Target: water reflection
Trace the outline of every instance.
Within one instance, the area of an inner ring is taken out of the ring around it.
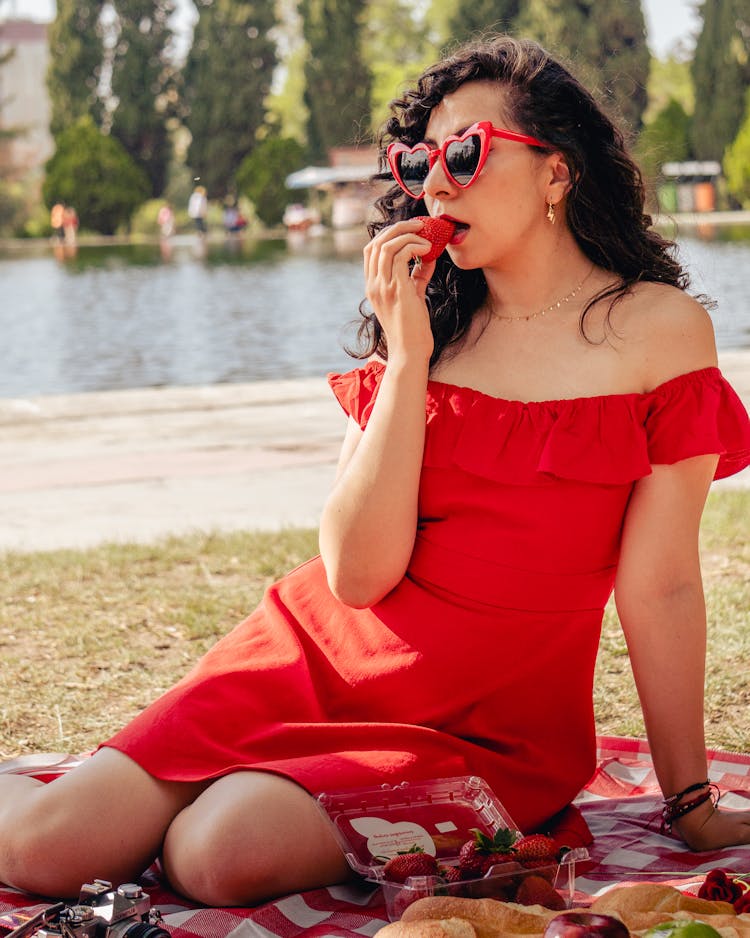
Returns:
[[[200,240],[191,236],[150,244],[85,246],[56,258],[49,244],[36,244],[0,252],[0,282],[3,286],[0,315],[5,343],[5,361],[0,377],[0,397],[179,384],[204,384],[309,376],[352,367],[354,361],[343,352],[343,345],[355,341],[353,326],[364,290],[361,251],[366,238],[363,232],[339,232],[315,238]],[[693,292],[711,294],[719,305],[712,313],[720,348],[750,348],[750,312],[746,299],[750,286],[750,228],[716,226],[710,231],[687,233],[680,237],[680,251],[693,276]]]

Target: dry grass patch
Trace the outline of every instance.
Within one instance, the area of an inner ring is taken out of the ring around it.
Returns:
[[[0,759],[23,752],[46,750],[85,751],[114,731],[178,679],[207,648],[254,609],[269,582],[316,553],[317,532],[293,530],[277,534],[248,533],[174,538],[149,546],[107,546],[91,550],[4,555],[0,579]]]
[[[114,731],[183,675],[206,649],[255,608],[268,584],[317,552],[316,531],[290,530],[275,534],[249,533],[174,538],[148,546],[107,546],[91,550],[4,555],[0,577],[0,759],[35,751],[85,752]],[[724,491],[711,494],[704,519],[702,547],[709,617],[709,653],[707,687],[707,736],[712,747],[750,751],[750,491]],[[596,712],[600,733],[642,736],[643,728],[622,634],[611,606],[607,612],[597,670]]]

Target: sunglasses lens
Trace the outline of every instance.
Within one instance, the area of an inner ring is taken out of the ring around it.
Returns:
[[[454,181],[460,185],[465,186],[471,182],[479,165],[481,150],[481,140],[479,134],[472,134],[463,140],[451,142],[446,149],[445,160],[447,168]]]
[[[429,172],[429,158],[424,150],[415,152],[403,152],[398,155],[398,169],[401,181],[406,189],[415,196],[421,194],[425,180]]]

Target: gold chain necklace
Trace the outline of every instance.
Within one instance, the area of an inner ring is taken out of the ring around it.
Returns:
[[[490,300],[490,312],[492,317],[503,322],[527,321],[541,317],[544,317],[547,313],[555,311],[578,295],[582,288],[593,272],[594,267],[593,264],[589,271],[570,293],[547,307],[539,311],[526,316],[505,316],[495,313]]]

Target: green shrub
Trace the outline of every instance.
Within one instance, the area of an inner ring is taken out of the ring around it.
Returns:
[[[750,93],[748,91],[745,118],[735,139],[726,150],[723,161],[723,168],[726,179],[727,192],[744,208],[750,207]]]
[[[56,151],[46,165],[46,176],[43,186],[43,197],[49,208],[57,201],[62,201],[75,207],[82,227],[105,234],[113,234],[120,226],[128,224],[136,208],[147,199],[150,191],[150,183],[144,171],[138,167],[118,141],[101,133],[90,118],[84,117],[58,136]]]
[[[281,223],[286,206],[291,200],[289,191],[285,184],[286,176],[304,166],[305,155],[303,147],[295,139],[282,137],[269,137],[256,145],[254,149],[243,161],[237,173],[236,180],[238,189],[253,203],[257,217],[266,226],[273,227]]]

